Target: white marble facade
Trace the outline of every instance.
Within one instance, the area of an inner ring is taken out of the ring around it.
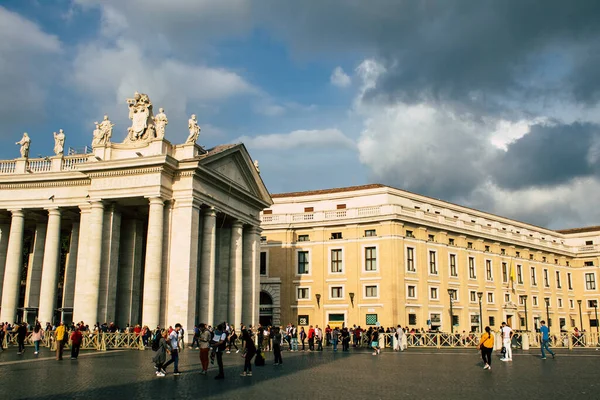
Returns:
[[[36,160],[24,157],[0,162],[0,321],[33,320],[37,317],[42,323],[64,319],[88,323],[144,324],[152,328],[179,323],[190,332],[194,324],[201,322],[212,324],[220,322],[258,324],[259,304],[260,211],[273,203],[244,144],[218,146],[207,150],[194,143],[173,145],[153,129],[151,105],[147,96],[128,100],[130,109],[137,107],[147,113],[129,129],[124,143],[110,143],[112,131],[101,140],[96,140],[91,154],[62,155]]]

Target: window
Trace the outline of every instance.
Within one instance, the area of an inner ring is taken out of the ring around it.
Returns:
[[[378,296],[378,286],[374,285],[368,285],[370,286],[365,286],[365,298],[377,298]]]
[[[489,326],[495,326],[495,317],[493,316],[489,316]]]
[[[459,290],[458,289],[454,289],[451,293],[450,291],[450,296],[453,301],[458,301],[458,294]]]
[[[574,305],[574,301],[573,299],[569,299],[569,307],[570,309],[574,309],[575,308]]]
[[[331,287],[331,298],[334,299],[342,299],[343,297],[343,287],[339,286],[335,286]]]
[[[505,294],[505,303],[509,303],[511,300],[510,294]]]
[[[554,259],[554,263],[557,264],[558,264],[558,259]]]
[[[520,305],[524,305],[526,302],[524,296],[520,296],[522,295],[518,296],[519,302]]]
[[[260,255],[260,275],[267,275],[267,252],[261,252]]]
[[[441,321],[441,317],[439,313],[431,313],[430,315],[431,325],[431,329],[434,330],[439,329]]]
[[[587,241],[585,241],[585,245],[588,246],[593,245],[593,241],[591,240]]]
[[[469,294],[469,299],[471,303],[477,303],[477,296],[476,291],[470,291]]]
[[[534,260],[534,254],[529,254],[529,258],[530,260]]]
[[[542,257],[542,262],[544,262],[544,264],[547,260],[545,256]]]
[[[536,269],[535,267],[531,267],[531,285],[533,286],[537,286]]]
[[[557,301],[558,308],[563,308],[563,300],[560,298],[558,298]]]
[[[594,273],[586,273],[585,276],[586,290],[596,290],[595,275]]]
[[[539,305],[538,304],[538,297],[536,296],[532,296],[532,304],[535,306]]]
[[[376,314],[366,314],[366,325],[377,325],[378,319],[378,315]]]
[[[406,233],[406,237],[410,238],[414,238],[414,236],[413,231],[409,230],[407,230]]]
[[[454,315],[453,314],[452,319],[453,326],[459,326],[459,315]]]
[[[407,297],[410,298],[416,298],[416,286],[412,285],[409,285],[407,288]]]
[[[588,300],[588,308],[595,308],[597,304],[596,300]]]
[[[524,317],[520,317],[520,325],[521,327],[525,326],[525,324],[526,322]]]
[[[309,240],[309,235],[305,234],[301,235],[299,235],[298,238],[298,242],[309,241],[310,239]]]
[[[298,251],[298,273],[299,275],[304,274],[309,274],[309,252],[307,251]]]
[[[567,273],[568,288],[569,290],[573,290],[572,283],[572,278],[571,273]]]
[[[521,265],[517,265],[517,280],[518,284],[523,284],[522,266]]]
[[[566,319],[564,318],[560,318],[559,320],[559,324],[561,331],[563,328],[566,324]]]
[[[507,264],[506,262],[502,262],[502,279],[503,283],[507,283],[508,281],[508,273]]]
[[[430,287],[430,299],[435,300],[439,299],[438,298],[438,288],[434,287]]]
[[[487,281],[493,281],[492,265],[492,261],[491,260],[487,260],[485,261],[486,267],[486,277]]]
[[[485,252],[489,252],[490,250],[490,246],[489,245],[485,245]]]
[[[309,316],[307,315],[298,315],[298,325],[301,326],[308,326],[309,324]]]
[[[305,213],[314,212],[314,207],[305,207],[304,210]]]
[[[549,283],[548,270],[546,269],[543,270],[544,281],[544,285],[545,287],[549,287],[550,286]]]
[[[473,247],[473,243],[471,242],[467,242],[467,247],[468,249],[472,249]]]
[[[436,262],[436,252],[434,251],[429,251],[429,254],[430,274],[437,275],[438,273]]]
[[[335,249],[331,250],[331,272],[334,273],[341,273],[343,272],[342,261],[342,249]]]
[[[410,247],[407,247],[407,271],[411,272],[415,272],[416,271],[415,267],[414,256],[414,248]]]
[[[261,243],[266,243],[267,241],[267,236],[261,236],[260,239]]]
[[[342,239],[343,237],[342,238],[342,233],[340,232],[334,232],[333,234],[332,232],[331,239],[337,240],[338,239]]]
[[[432,241],[431,242],[435,241],[435,235],[431,234],[429,234],[428,237],[428,241]]]
[[[494,302],[494,293],[492,292],[488,292],[487,295],[487,303],[489,304],[493,304]]]
[[[506,255],[506,250],[503,248],[501,248],[501,255]]]
[[[560,271],[556,271],[556,284],[558,289],[562,288],[561,287],[561,280]]]
[[[450,276],[452,277],[456,277],[458,276],[457,272],[456,263],[456,255],[454,254],[450,254],[449,256],[450,272]]]
[[[365,230],[365,237],[372,237],[377,236],[376,231],[375,229],[368,229],[370,230]]]
[[[520,258],[520,252],[518,251],[516,251],[515,256],[516,258]]]
[[[454,246],[455,244],[455,239],[451,238],[449,238],[449,245]]]
[[[341,209],[346,209],[346,204],[338,204],[336,207],[336,209],[340,210]]]
[[[417,315],[415,314],[409,314],[408,318],[409,322],[409,325],[416,325],[417,323]]]
[[[471,279],[476,279],[475,264],[475,260],[473,257],[469,257],[468,259],[469,277]]]
[[[376,271],[377,269],[377,254],[376,247],[366,247],[365,250],[365,270],[368,271]]]
[[[566,261],[566,266],[570,266],[570,262],[568,261]]]
[[[585,261],[584,264],[584,266],[594,266],[593,261]]]
[[[298,287],[297,290],[297,300],[309,300],[310,298],[310,289],[307,287]]]

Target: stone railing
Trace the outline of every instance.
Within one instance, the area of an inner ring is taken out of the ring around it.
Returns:
[[[60,157],[49,157],[24,159],[24,158],[13,160],[0,160],[0,175],[11,174],[22,174],[41,173],[67,171],[75,169],[77,165],[88,162],[89,155],[83,154],[79,154]]]
[[[50,159],[48,158],[44,158],[40,159],[28,159],[27,166],[27,171],[30,172],[50,172],[52,169],[52,163]]]
[[[61,166],[62,170],[70,170],[74,169],[76,165],[86,163],[88,160],[88,155],[83,154],[81,155],[75,155],[67,156],[62,159],[62,164]]]
[[[15,172],[16,165],[16,161],[12,160],[4,160],[0,161],[0,174],[11,174]]]
[[[577,251],[580,252],[585,253],[592,252],[596,252],[600,251],[600,245],[585,245],[587,246],[582,246],[578,247]]]

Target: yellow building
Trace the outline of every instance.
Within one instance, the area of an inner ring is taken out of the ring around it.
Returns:
[[[498,329],[502,321],[507,321],[515,330],[536,329],[540,321],[550,319],[552,331],[582,329],[596,331],[596,306],[599,295],[597,271],[600,259],[600,227],[554,231],[382,185],[373,185],[273,195],[274,205],[262,213],[261,266],[261,324],[332,325],[339,324],[367,326],[379,324],[385,327],[399,325],[450,332],[450,315],[454,316],[454,332],[479,330],[480,306],[482,325]]]

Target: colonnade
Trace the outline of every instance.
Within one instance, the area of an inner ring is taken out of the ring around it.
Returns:
[[[79,206],[80,216],[72,225],[64,275],[62,305],[57,305],[61,249],[61,224],[64,210],[58,207],[47,208],[47,222],[37,222],[33,254],[28,263],[25,307],[38,308],[38,320],[43,323],[52,321],[57,306],[73,310],[73,320],[90,324],[120,320],[121,324],[143,324],[153,328],[159,325],[173,325],[178,322],[190,329],[197,321],[213,324],[226,320],[238,326],[242,322],[255,325],[259,320],[260,254],[260,229],[229,216],[227,230],[217,226],[217,213],[215,209],[194,199],[167,201],[159,197],[150,197],[148,201],[148,222],[122,219],[113,202],[97,200]],[[25,216],[23,209],[11,210],[10,230],[7,239],[4,230],[0,238],[0,248],[6,246],[6,260],[0,259],[1,321],[15,322],[19,300],[23,262],[23,247]],[[224,241],[221,236],[231,234]],[[223,307],[223,298],[228,306]]]

